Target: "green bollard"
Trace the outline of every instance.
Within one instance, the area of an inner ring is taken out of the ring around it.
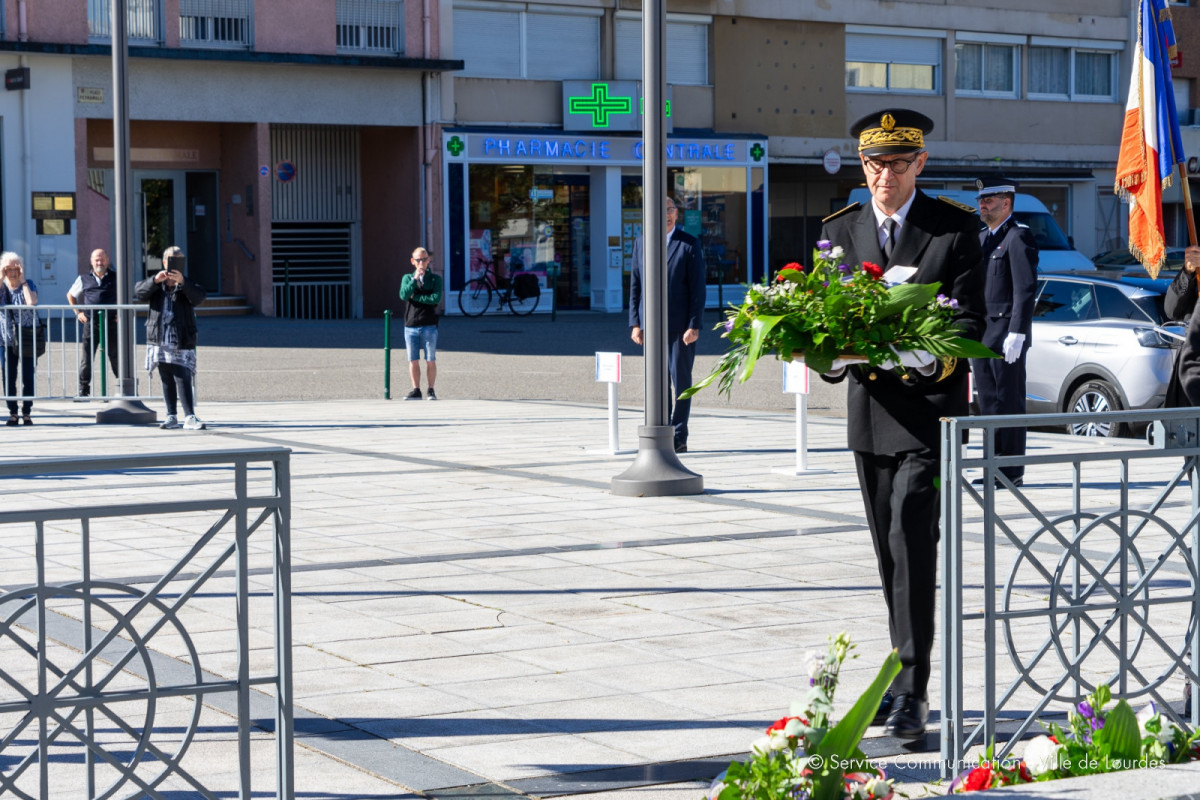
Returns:
[[[101,397],[107,397],[107,371],[108,367],[106,357],[107,344],[106,339],[106,311],[102,309],[93,313],[99,314],[96,319],[98,330],[98,360],[92,367],[99,370],[100,377],[99,388]]]
[[[390,309],[384,311],[384,399],[390,399],[390,375],[391,353],[391,336],[390,332],[392,311],[391,313]]]

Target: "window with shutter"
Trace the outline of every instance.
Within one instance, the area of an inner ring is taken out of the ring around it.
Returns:
[[[600,74],[600,17],[592,16],[528,13],[526,17],[526,77],[533,79],[547,79],[558,80],[581,79],[586,80],[598,78]]]
[[[674,22],[668,19],[666,32],[667,48],[666,70],[668,83],[683,85],[708,85],[708,24],[693,22]],[[615,27],[616,79],[621,80],[642,80],[642,59],[641,42],[642,30],[640,18],[617,18]]]
[[[521,78],[522,74],[521,16],[517,11],[497,11],[456,8],[453,15],[455,57],[464,59],[465,69],[459,74],[467,76]]]

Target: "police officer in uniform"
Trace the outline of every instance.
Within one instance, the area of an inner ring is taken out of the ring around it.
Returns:
[[[886,733],[903,738],[923,738],[928,715],[927,689],[934,632],[939,530],[939,476],[940,417],[968,415],[967,364],[918,351],[900,353],[904,376],[893,370],[835,363],[825,380],[847,382],[847,443],[853,453],[888,610],[891,641],[899,653],[902,669],[880,707],[876,722],[886,722]],[[956,317],[964,337],[979,340],[983,333],[984,299],[978,220],[970,208],[946,199],[934,199],[916,188],[916,180],[928,160],[924,137],[933,130],[933,120],[913,110],[893,108],[865,116],[852,127],[872,201],[865,205],[855,203],[826,218],[821,237],[845,249],[845,264],[875,263],[916,268],[908,280],[915,283],[941,283],[941,292],[958,302]]]
[[[1032,317],[1036,293],[1038,252],[1032,232],[1012,216],[1017,183],[1000,176],[977,179],[979,214],[986,228],[979,233],[984,258],[985,278],[986,326],[982,342],[993,351],[1004,355],[1002,359],[973,359],[971,363],[981,415],[1023,414],[1026,410],[1026,360],[1030,342]],[[1026,428],[999,429],[995,434],[995,454],[1000,455],[1024,455],[1026,442]],[[1023,466],[1007,466],[1000,469],[1017,487],[1023,483]]]

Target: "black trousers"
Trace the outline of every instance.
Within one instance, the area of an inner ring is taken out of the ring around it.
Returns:
[[[24,357],[20,357],[17,350],[5,348],[4,357],[4,380],[5,394],[14,399],[17,395],[17,377],[18,361],[20,366],[22,389],[22,396],[30,398],[34,395],[35,359],[32,354]],[[6,402],[10,415],[18,415],[18,400],[10,399]],[[27,416],[30,412],[32,407],[32,399],[25,399],[21,405],[21,413]]]
[[[1026,410],[1026,365],[1028,350],[1027,344],[1017,361],[1009,365],[1002,359],[972,359],[971,364],[981,415],[1025,414]],[[996,430],[995,435],[995,455],[1025,455],[1027,430],[1023,427]],[[1010,478],[1014,479],[1023,477],[1024,467],[1004,467],[1001,471]],[[996,352],[1001,352],[1003,336],[998,343],[988,345]]]
[[[192,375],[190,371],[181,365],[161,362],[157,365],[159,372],[163,393],[168,415],[176,416],[178,406],[182,405],[184,417],[194,415],[194,408],[192,386]]]
[[[688,421],[690,416],[691,400],[678,400],[678,394],[692,386],[692,374],[696,350],[696,344],[683,345],[681,332],[676,335],[669,335],[668,366],[671,389],[668,395],[670,404],[670,423],[674,428],[674,441],[686,444],[688,437]]]
[[[88,324],[82,326],[82,336],[78,369],[78,386],[80,395],[89,395],[92,379],[92,364],[99,345],[99,324],[97,311],[90,311]],[[105,345],[108,360],[114,376],[119,376],[118,359],[118,340],[117,311],[105,311],[106,322]]]
[[[882,455],[855,451],[855,461],[888,610],[891,644],[898,652],[903,667],[892,685],[892,691],[927,698],[935,623],[939,529],[939,465],[936,451],[929,449]]]

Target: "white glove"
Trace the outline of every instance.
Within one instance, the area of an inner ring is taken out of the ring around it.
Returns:
[[[829,369],[822,374],[829,377],[836,378],[843,374],[847,366],[859,362],[855,360],[838,357],[834,359]]]
[[[1011,364],[1016,362],[1019,358],[1022,352],[1024,343],[1026,338],[1024,334],[1009,332],[1005,338],[1002,349],[1005,362]]]
[[[937,359],[925,350],[898,351],[892,347],[900,366],[914,369],[922,375],[931,376],[937,369]],[[897,362],[890,359],[880,366],[885,369],[897,367]]]

